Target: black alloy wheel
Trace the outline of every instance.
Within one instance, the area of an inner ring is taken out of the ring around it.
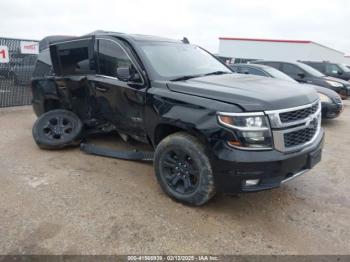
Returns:
[[[52,116],[54,117],[48,119],[43,127],[43,133],[48,137],[51,139],[63,140],[63,139],[71,134],[74,126],[71,120],[63,116]]]
[[[67,110],[58,109],[56,110],[49,111],[38,118],[33,127],[33,136],[35,141],[39,147],[47,149],[57,149],[78,144],[80,142],[83,125],[81,121],[77,115],[72,112]]]
[[[160,165],[163,173],[165,174],[165,178],[169,187],[176,192],[182,194],[189,194],[194,192],[197,188],[199,184],[199,170],[197,165],[187,153],[183,150],[179,148],[171,150],[165,153]]]
[[[165,138],[157,145],[154,158],[154,167],[157,180],[164,192],[177,201],[192,205],[199,206],[204,204],[212,198],[215,194],[215,189],[213,173],[207,150],[205,144],[196,137],[185,132],[179,132],[170,135]]]

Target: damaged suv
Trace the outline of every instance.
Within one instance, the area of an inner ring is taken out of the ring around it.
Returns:
[[[309,170],[320,161],[324,135],[321,125],[321,109],[319,97],[314,90],[291,82],[256,76],[235,74],[206,50],[185,41],[179,41],[157,37],[98,31],[88,35],[73,38],[61,37],[46,38],[38,59],[32,82],[34,112],[39,116],[33,127],[33,135],[36,142],[41,148],[55,149],[78,144],[89,132],[105,132],[116,131],[124,138],[130,137],[139,141],[151,144],[154,149],[154,166],[156,177],[162,189],[171,197],[181,202],[194,205],[203,205],[217,192],[233,193],[258,191],[277,187]]]

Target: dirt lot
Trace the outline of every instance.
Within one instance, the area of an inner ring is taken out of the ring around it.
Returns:
[[[326,130],[326,141],[322,162],[310,172],[284,185],[280,189],[251,194],[242,194],[237,196],[219,195],[204,207],[198,208],[188,207],[173,201],[163,194],[155,180],[152,165],[97,157],[84,154],[77,149],[58,151],[44,151],[37,148],[31,136],[31,128],[35,118],[30,107],[0,110],[0,254],[171,254],[346,254],[350,254],[350,179],[349,175],[350,161],[350,101],[345,101],[347,107],[341,117],[323,124]],[[105,143],[118,148],[127,147],[117,136],[106,139],[97,139],[99,143]]]

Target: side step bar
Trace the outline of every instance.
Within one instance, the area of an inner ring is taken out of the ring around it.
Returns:
[[[80,146],[81,151],[86,152],[84,153],[95,155],[113,158],[128,160],[141,161],[153,161],[154,156],[154,152],[148,151],[123,151],[115,150],[108,148],[100,147],[93,144],[83,143],[81,143]]]

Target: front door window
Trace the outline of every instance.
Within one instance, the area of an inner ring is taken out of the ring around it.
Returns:
[[[131,68],[132,64],[131,60],[119,44],[113,41],[107,40],[98,40],[98,62],[99,66],[100,74],[104,75],[118,78],[118,68]]]
[[[335,64],[327,64],[326,67],[326,74],[329,75],[336,75],[343,70],[340,69],[342,68],[340,68]]]

